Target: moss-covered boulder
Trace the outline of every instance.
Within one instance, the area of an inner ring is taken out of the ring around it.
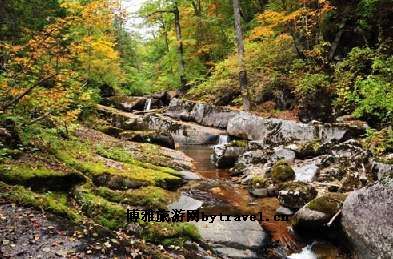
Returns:
[[[288,182],[279,185],[279,193],[278,198],[281,205],[288,208],[293,209],[299,209],[301,208],[310,201],[316,197],[317,193],[315,188],[306,183],[300,182]]]
[[[327,193],[323,195],[314,199],[307,204],[297,212],[293,221],[294,228],[300,231],[317,231],[321,232],[326,231],[330,228],[327,224],[341,208],[344,201],[347,195],[340,193]],[[333,230],[334,228],[330,229]]]
[[[0,165],[0,180],[9,184],[14,184],[26,186],[30,187],[34,190],[47,190],[64,191],[68,190],[77,184],[84,182],[84,177],[80,174],[76,172],[67,172],[57,171],[43,166],[38,168],[32,167],[32,165],[9,164],[7,165]]]
[[[295,178],[295,172],[292,168],[287,162],[280,160],[273,166],[271,171],[271,175],[273,182],[277,183],[281,183],[294,180]]]

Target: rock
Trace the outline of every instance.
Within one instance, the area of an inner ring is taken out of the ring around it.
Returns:
[[[3,128],[0,128],[0,144],[8,145],[10,144],[12,140],[12,136],[11,133],[9,133],[7,129]]]
[[[344,229],[353,247],[358,258],[393,258],[393,212],[392,208],[393,200],[393,185],[385,186],[379,183],[371,187],[363,188],[351,193],[344,202],[341,221]]]
[[[180,198],[176,201],[168,206],[168,209],[171,210],[178,209],[178,210],[182,209],[186,211],[189,210],[196,210],[200,208],[203,204],[203,202],[192,198],[184,194],[181,194]]]
[[[393,164],[388,164],[380,162],[374,162],[373,161],[372,170],[378,180],[381,180],[387,177],[393,178]]]
[[[235,116],[237,112],[231,110],[227,108],[201,103],[197,103],[185,100],[177,99],[173,99],[169,105],[166,115],[178,119],[195,122],[204,126],[211,127],[215,127],[225,129],[227,126],[229,119]]]
[[[213,153],[211,157],[212,163],[213,161],[217,168],[228,168],[233,166],[236,162],[241,154],[244,153],[245,148],[243,147],[238,147],[232,146],[229,144],[220,144],[218,145],[213,146]]]
[[[148,126],[149,129],[158,131],[163,132],[170,135],[176,143],[183,144],[193,145],[212,144],[216,144],[220,135],[225,135],[225,132],[214,128],[204,127],[194,123],[173,120],[171,118],[156,114],[157,115],[148,115],[144,117],[144,120]]]
[[[309,140],[314,139],[314,130],[315,128],[309,125],[290,121],[275,119],[265,119],[245,112],[241,112],[228,121],[227,131],[231,135],[251,140],[262,140],[266,143],[270,143],[279,144],[287,142],[291,142],[297,140]]]
[[[267,197],[269,196],[269,192],[268,188],[257,188],[250,190],[250,192],[253,196],[262,198],[263,197]]]
[[[284,161],[278,161],[272,168],[271,173],[271,177],[274,183],[280,183],[290,181],[295,179],[295,173],[294,171],[288,163]]]
[[[308,185],[308,184],[300,182],[289,182],[280,185],[280,190],[278,196],[279,201],[282,206],[292,209],[299,209],[307,203],[316,197],[317,193],[314,187]]]
[[[111,126],[117,128],[124,130],[131,130],[135,131],[142,130],[146,130],[148,129],[148,125],[144,122],[143,117],[143,116],[121,111],[111,107],[107,107],[102,105],[97,105],[96,108],[101,117],[107,121],[108,121]]]
[[[201,176],[193,172],[189,171],[179,171],[178,173],[182,178],[182,179],[187,181],[196,180],[201,180],[202,178]]]
[[[241,181],[242,184],[250,184],[256,178],[260,178],[264,179],[265,176],[268,169],[265,167],[249,166],[251,167],[247,167],[244,171],[244,174]]]
[[[130,141],[144,143],[151,143],[170,148],[175,149],[175,142],[170,134],[163,133],[156,131],[125,131],[121,133],[120,132],[119,136],[122,140],[123,139]]]
[[[300,123],[293,121],[277,119],[266,119],[244,112],[240,112],[228,121],[227,131],[231,135],[250,140],[259,140],[266,144],[286,144],[297,141],[302,142],[307,142],[319,139],[322,143],[326,143],[336,141],[341,141],[358,136],[364,133],[365,129],[358,126],[344,123],[324,124],[318,123],[310,124]]]
[[[230,221],[223,221],[216,219],[213,224],[204,221],[194,222],[193,223],[198,229],[203,241],[209,244],[213,250],[220,254],[221,256],[235,258],[259,258],[258,253],[268,241],[268,234],[265,232],[257,221],[234,221],[234,217],[230,216]],[[240,233],[247,233],[247,235],[239,234]]]
[[[298,230],[315,231],[322,232],[329,228],[326,224],[330,221],[341,208],[346,196],[345,194],[337,193],[325,193],[325,194],[312,200],[302,208],[295,214],[294,227]]]
[[[295,180],[298,181],[302,182],[309,183],[315,180],[318,174],[320,161],[319,159],[310,159],[312,160],[307,160],[297,163],[293,166],[293,169],[295,173]]]
[[[295,160],[296,154],[294,151],[287,148],[282,147],[284,146],[274,147],[274,153],[272,157],[269,159],[273,162],[280,160],[290,163],[293,163]]]
[[[291,209],[280,206],[280,207],[276,209],[276,214],[280,215],[291,216],[295,213],[291,210]]]
[[[110,102],[114,107],[123,111],[130,112],[136,110],[140,110],[140,111],[144,109],[147,98],[143,97],[139,97],[121,96],[115,96],[108,98]]]

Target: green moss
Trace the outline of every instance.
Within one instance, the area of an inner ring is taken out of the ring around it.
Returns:
[[[197,229],[194,225],[187,223],[165,223],[159,222],[161,223],[148,223],[145,228],[143,235],[144,239],[156,243],[161,243],[167,245],[174,244],[182,246],[185,240],[200,240],[200,235]]]
[[[59,192],[50,192],[43,194],[36,193],[22,186],[11,186],[4,183],[0,181],[0,197],[5,199],[8,201],[14,202],[23,205],[30,206],[48,211],[60,216],[66,217],[74,222],[81,222],[83,218],[79,215],[78,211],[70,207],[68,203],[67,194]]]
[[[315,140],[306,143],[302,145],[298,153],[299,153],[302,158],[308,157],[312,157],[317,156],[321,154],[321,149],[322,145],[320,141],[321,140]]]
[[[272,178],[273,182],[278,183],[280,183],[290,181],[295,179],[295,173],[294,171],[289,164],[284,161],[280,160],[282,161],[279,161],[273,166],[272,171]]]
[[[246,140],[235,140],[230,142],[230,146],[235,147],[239,147],[246,148],[248,144],[248,141]]]
[[[254,176],[251,181],[251,183],[253,187],[264,188],[268,187],[270,185],[270,181],[262,176]]]
[[[104,187],[97,188],[95,191],[96,194],[110,201],[118,203],[122,203],[134,206],[141,206],[146,208],[157,209],[165,209],[174,197],[174,194],[167,191],[158,187],[151,186],[147,187],[143,187],[138,189],[125,191],[125,192],[118,191],[114,191],[108,188]]]
[[[317,198],[316,198],[308,203],[307,207],[312,210],[322,212],[330,216],[330,217],[334,216],[341,207],[346,197],[346,195],[345,194],[337,193],[329,193]]]
[[[0,165],[0,180],[12,184],[18,184],[33,187],[31,188],[37,189],[66,190],[70,188],[75,184],[82,182],[84,180],[82,176],[75,172],[69,173],[61,172],[46,168],[42,167],[36,168],[32,168],[32,165],[29,166],[16,164],[10,164],[6,165]]]
[[[109,201],[103,198],[92,193],[90,189],[85,186],[81,186],[83,187],[78,187],[75,193],[76,199],[81,206],[84,213],[95,220],[100,224],[110,229],[117,229],[125,226],[126,222],[126,209],[122,206],[118,204]]]

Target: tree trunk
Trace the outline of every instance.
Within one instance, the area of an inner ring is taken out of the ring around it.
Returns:
[[[184,50],[180,22],[180,13],[177,2],[175,1],[174,7],[175,23],[176,37],[178,42],[179,62],[180,83],[181,83],[180,89],[182,92],[187,90],[186,88],[187,80],[186,82],[185,71]]]
[[[233,5],[235,22],[235,26],[237,41],[238,52],[239,66],[239,82],[243,100],[243,108],[246,112],[250,110],[250,101],[248,91],[248,86],[247,73],[244,60],[244,46],[243,33],[241,25],[241,20],[240,7],[239,0],[233,0]]]

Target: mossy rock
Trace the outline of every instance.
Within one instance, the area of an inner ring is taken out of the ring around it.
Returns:
[[[313,199],[317,196],[317,192],[314,187],[302,182],[287,182],[285,183],[279,184],[279,200],[281,205],[288,208],[293,209],[298,209],[302,207]]]
[[[158,243],[166,245],[170,245],[173,244],[181,246],[183,245],[185,241],[190,240],[199,240],[201,238],[196,226],[188,223],[154,223],[155,222],[146,224],[144,229],[143,236],[146,240],[154,243]]]
[[[248,144],[248,141],[246,140],[234,140],[230,142],[229,145],[231,147],[236,147],[247,148]]]
[[[274,165],[271,171],[271,175],[273,182],[277,183],[281,183],[294,180],[295,178],[295,172],[287,162],[280,160]]]
[[[330,217],[333,217],[338,211],[341,207],[346,198],[346,195],[341,193],[327,193],[320,197],[314,199],[307,204],[307,208],[311,209],[312,210],[322,212],[326,214]]]
[[[108,188],[104,187],[100,187],[95,190],[95,194],[96,194],[112,202],[121,203],[133,206],[141,206],[145,208],[156,209],[165,209],[170,202],[175,199],[175,194],[167,191],[159,187],[150,186],[148,187],[143,187],[138,189],[125,191],[125,192],[118,191],[114,191]]]
[[[16,184],[30,187],[34,190],[49,190],[66,191],[72,188],[73,186],[84,182],[84,177],[76,172],[65,172],[55,171],[51,169],[43,167],[39,168],[31,168],[31,166],[22,165],[14,164],[0,166],[0,180],[10,184]]]
[[[75,189],[75,198],[78,203],[81,207],[83,212],[89,217],[94,219],[95,221],[103,226],[113,230],[125,226],[127,217],[126,210],[123,206],[109,201],[100,196],[96,195],[91,191],[90,186],[86,185],[85,186],[81,186]]]
[[[76,223],[81,222],[83,218],[76,209],[72,207],[67,196],[67,193],[61,192],[47,192],[42,194],[34,192],[22,186],[17,185],[15,186],[9,185],[0,181],[0,198],[7,200],[7,201],[17,203],[23,205],[45,210],[53,213],[60,216],[67,218]]]
[[[297,151],[296,152],[296,156],[300,159],[310,158],[315,157],[322,154],[322,144],[320,140],[315,140],[313,141],[307,142],[301,145],[300,149]]]
[[[262,176],[254,176],[251,181],[252,188],[253,187],[262,188],[266,188],[270,186],[272,182],[268,179]]]

